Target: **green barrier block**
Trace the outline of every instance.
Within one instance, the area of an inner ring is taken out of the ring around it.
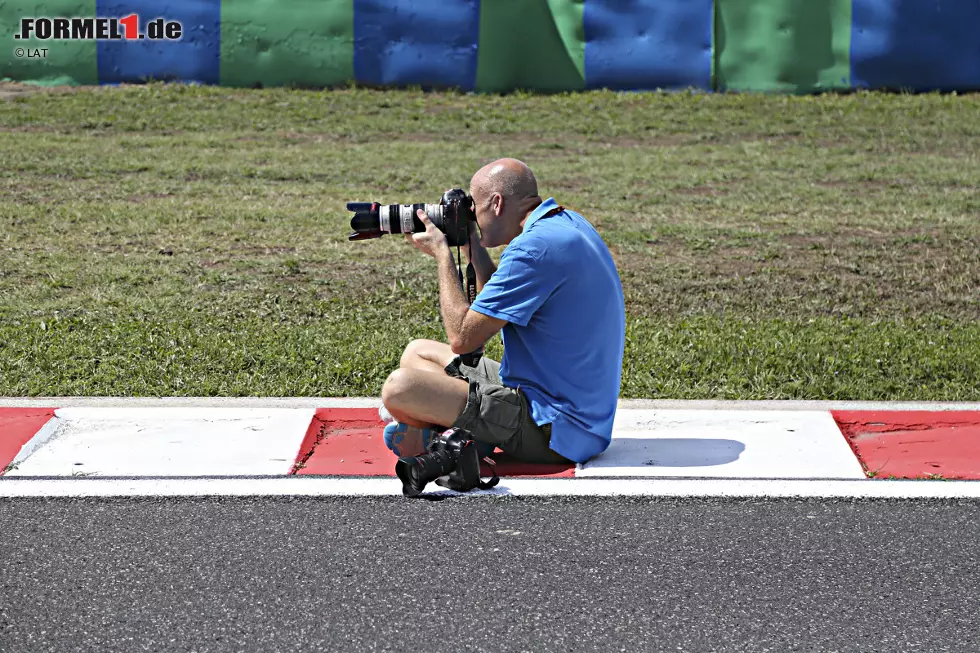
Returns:
[[[313,88],[344,84],[353,78],[353,49],[354,17],[353,0],[326,2],[322,0],[221,0],[221,42],[220,81],[222,86],[247,87],[263,87],[286,86]]]
[[[477,90],[487,92],[503,92],[519,89],[532,89],[546,91],[577,90],[585,87],[585,37],[583,23],[584,0],[485,0],[481,2],[478,59],[476,81]]]
[[[0,80],[29,82],[47,86],[62,85],[89,85],[98,84],[97,41],[73,41],[26,39],[15,39],[14,35],[20,33],[21,18],[92,17],[96,15],[96,1],[49,0],[43,3],[13,2],[0,2]]]
[[[720,90],[806,93],[848,88],[850,83],[851,0],[715,0],[715,65],[716,87]]]

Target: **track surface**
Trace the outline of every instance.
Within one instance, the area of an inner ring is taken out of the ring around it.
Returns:
[[[462,497],[434,501],[393,498],[277,498],[7,499],[0,501],[0,650],[5,651],[396,651],[590,651],[655,650],[686,651],[889,650],[972,651],[979,640],[980,572],[980,501],[774,500]]]

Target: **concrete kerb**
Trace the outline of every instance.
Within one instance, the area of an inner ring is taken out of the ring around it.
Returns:
[[[492,494],[594,496],[626,495],[752,497],[980,498],[980,483],[969,481],[927,481],[869,481],[840,437],[837,423],[824,411],[967,411],[980,412],[980,402],[812,401],[779,400],[759,401],[622,399],[619,438],[605,457],[577,470],[574,479],[510,477]],[[211,466],[143,469],[120,463],[113,468],[109,449],[119,444],[107,435],[123,435],[126,420],[153,419],[168,422],[159,428],[182,429],[181,422],[215,410],[229,429],[245,429],[253,441],[238,456],[253,466],[264,459],[289,462],[300,448],[304,429],[293,423],[287,430],[295,434],[285,452],[268,453],[263,428],[249,428],[242,420],[253,412],[303,413],[303,424],[313,417],[314,409],[369,409],[381,406],[378,397],[0,397],[0,407],[17,409],[58,408],[61,420],[76,430],[42,453],[29,459],[37,469],[18,469],[0,481],[0,496],[139,496],[145,493],[184,496],[207,494],[310,494],[314,496],[381,495],[398,494],[398,484],[382,478],[345,478],[346,472],[324,472],[297,485],[298,480],[249,465],[230,465],[214,478],[199,476],[215,472]],[[89,465],[101,478],[99,483],[67,486],[63,467],[74,461],[73,465]],[[734,460],[701,460],[734,437],[743,446]],[[149,443],[168,450],[153,457],[154,464],[171,460],[164,455],[187,438],[166,436]],[[43,444],[44,427],[25,446],[28,455]],[[103,414],[107,413],[108,434],[90,422]],[[207,459],[225,461],[228,453],[219,445],[220,454]],[[207,433],[212,440],[221,435],[212,424]],[[80,449],[83,440],[94,433],[99,436]],[[813,467],[826,457],[826,469]],[[701,447],[694,453],[689,444],[696,441]],[[659,434],[654,438],[645,433],[652,428]],[[645,459],[656,452],[656,464]]]

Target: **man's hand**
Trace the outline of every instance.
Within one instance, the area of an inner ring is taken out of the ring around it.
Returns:
[[[417,216],[426,228],[424,232],[410,234],[406,234],[406,238],[418,249],[424,253],[435,258],[439,258],[443,253],[449,251],[448,241],[445,234],[429,220],[424,210],[418,209]]]

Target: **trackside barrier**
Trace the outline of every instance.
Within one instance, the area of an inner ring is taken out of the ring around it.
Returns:
[[[383,87],[416,86],[502,93],[520,88],[544,91],[570,91],[595,88],[625,90],[686,89],[805,93],[854,88],[960,91],[980,90],[980,0],[45,0],[8,0],[0,4],[0,78],[48,85],[138,83],[153,79],[235,87],[328,87],[353,83]],[[181,24],[180,39],[55,40],[35,31],[22,33],[23,19],[86,18],[122,18],[136,14],[141,34],[158,17]]]

